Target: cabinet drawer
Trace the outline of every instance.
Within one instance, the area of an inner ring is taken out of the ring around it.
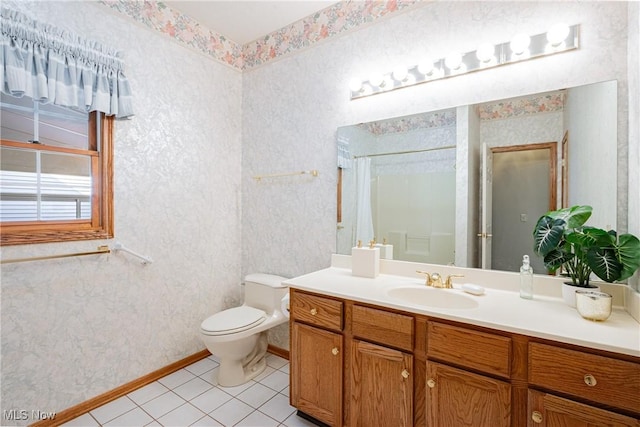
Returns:
[[[412,316],[405,315],[372,308],[354,305],[352,313],[352,335],[368,340],[409,351],[413,351],[414,320]]]
[[[533,420],[537,411],[537,417],[542,419],[542,422],[537,424],[530,423],[529,425],[564,426],[604,426],[627,427],[640,427],[640,420],[610,411],[598,408],[571,400],[559,397],[554,395],[533,390],[528,390],[528,419]]]
[[[615,359],[604,356],[595,355],[539,343],[529,343],[529,383],[542,387],[580,397],[593,401],[640,413],[640,364]]]
[[[343,302],[327,298],[294,291],[290,303],[290,311],[292,319],[306,322],[315,325],[339,331],[343,329]]]
[[[511,338],[435,322],[429,322],[427,336],[427,356],[439,359],[443,361],[458,364],[465,367],[476,369],[483,372],[507,378],[510,378]]]

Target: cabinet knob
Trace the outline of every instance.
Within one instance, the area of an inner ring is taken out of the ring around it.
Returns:
[[[590,374],[585,374],[587,375],[584,375],[584,383],[591,387],[596,386],[597,382],[597,381],[594,376]]]
[[[429,379],[427,382],[427,386],[430,388],[434,388],[436,384],[435,380],[433,379]]]
[[[337,347],[334,347],[331,351],[331,353],[335,356],[339,354],[339,351]]]
[[[317,314],[317,310],[316,308],[312,308],[310,311],[310,314],[314,316]]]
[[[537,411],[533,411],[531,417],[534,422],[538,424],[543,422],[543,418],[541,413]]]
[[[403,378],[407,379],[408,378],[410,374],[409,374],[408,370],[404,369],[401,374]]]

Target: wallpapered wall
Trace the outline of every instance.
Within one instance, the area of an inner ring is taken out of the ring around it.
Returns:
[[[2,409],[60,411],[204,349],[198,333],[201,321],[211,314],[237,302],[241,296],[240,241],[241,74],[231,68],[179,46],[165,36],[143,28],[101,6],[85,2],[48,2],[7,4],[21,9],[35,17],[123,50],[134,96],[135,117],[115,124],[115,240],[5,247],[1,248],[4,259],[95,250],[98,245],[119,242],[137,252],[153,257],[153,264],[145,266],[125,253],[15,264],[2,265],[2,382]]]
[[[336,161],[335,130],[340,126],[613,79],[619,79],[620,117],[627,118],[627,32],[627,3],[426,2],[412,9],[240,74],[123,17],[105,11],[106,7],[79,2],[18,3],[34,15],[123,49],[135,97],[137,117],[116,125],[116,238],[137,251],[154,257],[154,264],[144,267],[123,254],[2,266],[2,408],[62,410],[202,349],[196,329],[203,318],[239,300],[241,274],[258,271],[293,276],[328,266],[336,242]],[[451,49],[472,50],[479,41],[505,41],[518,31],[537,33],[547,30],[551,19],[581,24],[582,48],[578,51],[436,82],[355,101],[348,101],[348,81],[356,75],[367,76],[372,69],[391,70],[396,63],[416,61],[424,54],[443,55]],[[101,241],[2,248],[6,258],[94,249]],[[301,176],[255,182],[253,175],[319,169],[319,177]],[[270,337],[273,344],[288,348],[287,326],[278,328]],[[621,153],[619,188],[626,193],[628,165],[626,155]],[[618,126],[623,152],[628,151],[626,119]]]
[[[607,2],[426,2],[421,6],[269,64],[245,72],[243,78],[243,158],[242,163],[243,197],[243,272],[266,270],[289,276],[300,275],[329,265],[330,255],[335,249],[336,221],[336,160],[335,131],[341,126],[511,97],[614,79],[619,81],[620,117],[624,118],[618,129],[622,146],[627,147],[627,32],[619,30],[627,27],[627,4]],[[389,71],[398,63],[415,63],[424,55],[442,57],[450,50],[470,51],[481,41],[507,41],[520,30],[532,34],[542,33],[555,21],[581,24],[581,48],[577,51],[430,83],[353,101],[349,100],[348,82],[355,76],[368,76],[372,70]],[[317,168],[321,174],[315,179],[299,178],[258,183],[250,179],[254,174],[292,171]],[[627,190],[627,161],[625,148],[619,155],[619,188],[624,195]],[[626,218],[627,206],[626,197],[619,197],[619,209]],[[286,329],[279,331],[280,342],[286,343]]]

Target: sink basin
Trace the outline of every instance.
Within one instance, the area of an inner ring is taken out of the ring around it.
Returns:
[[[415,305],[419,305],[428,307],[448,309],[470,309],[478,306],[477,300],[473,297],[455,291],[450,289],[439,289],[427,287],[417,287],[399,287],[388,290],[388,296],[394,299]]]

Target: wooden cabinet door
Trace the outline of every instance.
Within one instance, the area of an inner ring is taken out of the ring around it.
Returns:
[[[350,377],[351,395],[349,421],[350,426],[377,427],[392,427],[413,426],[413,379],[412,375],[413,359],[412,355],[363,341],[353,340],[351,347],[351,368]]]
[[[528,427],[640,427],[640,420],[615,413],[545,393],[529,390],[528,419]]]
[[[292,326],[290,372],[290,403],[301,411],[331,426],[342,426],[342,418],[343,338],[341,334],[331,332],[295,322]]]
[[[509,427],[511,423],[511,385],[505,382],[465,371],[427,360],[427,400],[426,404],[427,422],[428,427],[449,427],[453,426],[484,427]]]

